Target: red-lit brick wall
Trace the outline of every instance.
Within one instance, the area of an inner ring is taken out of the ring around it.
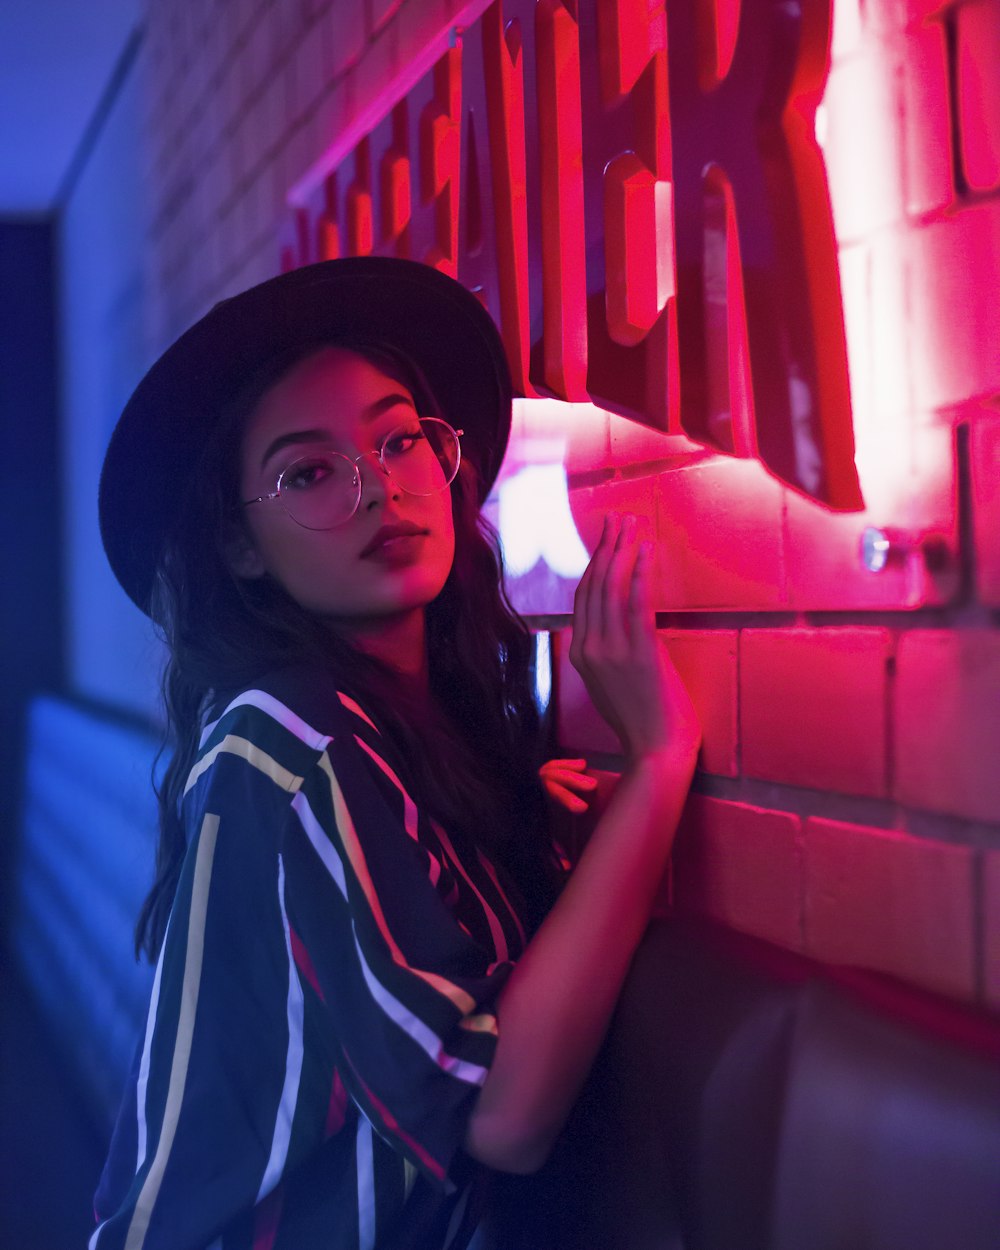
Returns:
[[[868,513],[833,516],[768,476],[752,461],[697,455],[618,417],[579,429],[566,464],[573,517],[588,544],[608,507],[641,513],[658,541],[657,596],[666,642],[692,691],[706,730],[700,772],[678,837],[672,904],[822,959],[882,971],[953,998],[1000,1009],[1000,544],[1000,0],[944,4],[919,0],[838,0],[824,144],[840,253],[855,421]],[[378,120],[379,99],[462,10],[469,23],[486,7],[443,0],[169,0],[149,6],[144,61],[148,90],[150,350],[160,347],[214,300],[273,273],[293,216],[287,194],[358,119]],[[559,734],[565,749],[589,751],[610,784],[618,745],[588,704],[567,660],[568,592],[524,584],[519,603],[555,640]],[[897,532],[903,547],[883,574],[860,567],[857,537],[866,522]]]

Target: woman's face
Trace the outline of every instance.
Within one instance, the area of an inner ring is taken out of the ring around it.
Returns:
[[[352,517],[329,530],[309,530],[294,521],[276,498],[242,507],[245,534],[233,543],[229,558],[232,569],[245,579],[271,575],[303,607],[322,616],[340,619],[359,633],[368,622],[377,627],[389,618],[421,611],[440,593],[450,572],[454,554],[454,531],[450,488],[423,497],[404,493],[382,468],[375,453],[388,432],[418,415],[408,389],[363,357],[344,349],[330,346],[299,362],[264,393],[245,424],[240,457],[240,498],[247,501],[274,491],[280,473],[303,454],[322,448],[357,458],[362,483],[361,500]],[[377,541],[380,529],[402,524],[418,531],[385,543]]]

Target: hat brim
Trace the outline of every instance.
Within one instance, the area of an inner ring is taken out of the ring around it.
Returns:
[[[370,338],[397,346],[420,366],[445,417],[464,430],[463,451],[480,471],[482,503],[497,476],[510,433],[512,387],[509,369],[497,327],[476,297],[457,282],[429,266],[396,258],[369,256],[321,262],[283,274],[220,303],[177,340],[148,371],[129,400],[112,435],[98,488],[101,537],[112,569],[128,596],[148,613],[156,569],[193,465],[226,407],[262,365],[297,346],[342,338]]]

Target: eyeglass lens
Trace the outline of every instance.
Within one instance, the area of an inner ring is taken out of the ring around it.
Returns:
[[[292,519],[305,528],[319,530],[331,528],[349,519],[357,508],[361,495],[361,477],[357,464],[348,457],[325,449],[297,459],[282,472],[278,488],[281,504]],[[436,418],[422,418],[397,427],[386,436],[382,446],[381,459],[385,469],[400,488],[411,495],[430,495],[446,489],[456,476],[461,457],[457,432],[446,422]]]

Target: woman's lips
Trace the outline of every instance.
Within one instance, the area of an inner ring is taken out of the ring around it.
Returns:
[[[372,560],[383,564],[398,565],[410,563],[418,557],[422,545],[427,536],[426,532],[417,532],[390,536],[378,542],[373,549],[361,557],[367,560]]]

